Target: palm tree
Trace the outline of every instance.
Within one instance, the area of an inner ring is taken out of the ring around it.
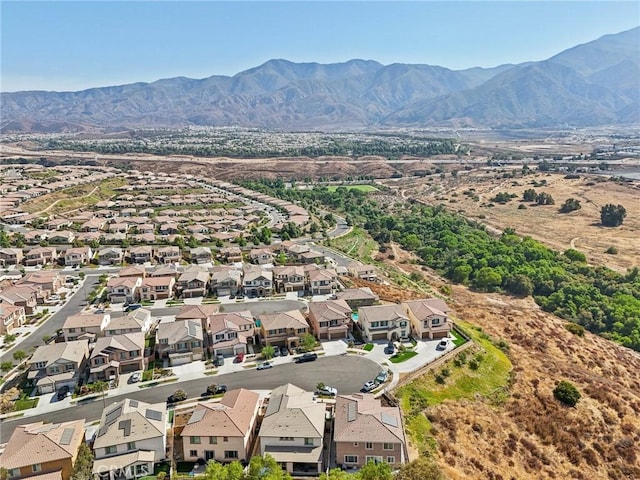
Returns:
[[[268,345],[264,347],[263,347],[261,351],[266,360],[272,359],[275,353],[275,349],[272,345]]]
[[[102,392],[103,406],[103,408],[106,408],[106,399],[105,401],[106,394],[106,390],[108,390],[108,388],[109,384],[105,381],[98,381],[94,382],[94,387],[96,391]]]

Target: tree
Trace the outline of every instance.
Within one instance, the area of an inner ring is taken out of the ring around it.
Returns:
[[[626,216],[626,209],[621,205],[607,204],[601,208],[601,222],[603,226],[616,227],[621,226]]]
[[[5,371],[10,371],[13,367],[13,363],[9,361],[5,361],[5,362],[0,363],[0,370]]]
[[[84,442],[82,442],[79,448],[77,457],[73,467],[72,480],[89,480],[93,478],[92,472],[94,459],[94,455],[88,445]]]
[[[410,463],[403,465],[395,477],[395,480],[444,480],[444,476],[438,467],[437,464],[427,457],[419,457],[419,458]]]
[[[246,480],[291,480],[291,476],[281,468],[273,457],[266,453],[264,456],[255,456],[251,458],[248,472],[246,476]]]
[[[568,213],[577,210],[579,210],[581,207],[580,201],[573,198],[568,198],[559,209],[560,213]]]
[[[23,350],[18,350],[13,353],[13,357],[16,361],[20,362],[25,359],[27,355],[26,354]]]
[[[301,346],[307,351],[310,351],[314,349],[317,342],[316,343],[316,338],[310,333],[306,333],[301,336],[300,341]]]
[[[525,190],[523,193],[523,200],[526,201],[534,201],[536,198],[536,192],[535,190],[530,188],[530,189]]]
[[[353,475],[348,473],[344,471],[339,468],[331,469],[328,473],[322,473],[319,478],[319,480],[355,480]]]
[[[204,478],[206,480],[240,480],[244,479],[244,470],[241,464],[237,460],[228,464],[224,464],[213,461],[208,463],[205,471]]]
[[[566,257],[573,262],[582,262],[582,263],[586,262],[586,258],[585,254],[577,250],[573,249],[568,249],[562,254]]]
[[[272,359],[275,353],[275,349],[274,347],[270,345],[266,345],[266,346],[262,348],[261,352],[263,356],[264,356],[266,360]]]
[[[553,394],[556,399],[565,404],[572,407],[576,405],[581,397],[581,394],[573,384],[567,381],[560,381],[557,385],[553,391]]]
[[[555,202],[551,195],[547,193],[543,192],[535,196],[535,200],[538,205],[551,205],[555,204]]]
[[[482,290],[491,291],[502,284],[502,277],[500,273],[496,270],[490,267],[482,267],[478,272],[474,281],[474,285],[478,288]]]
[[[534,285],[532,281],[526,275],[520,274],[516,274],[508,280],[506,286],[506,290],[513,294],[517,296],[526,297],[532,295],[534,290]]]
[[[383,462],[379,463],[376,463],[372,461],[368,461],[360,470],[358,476],[359,480],[392,480],[393,476],[391,466],[387,463]]]

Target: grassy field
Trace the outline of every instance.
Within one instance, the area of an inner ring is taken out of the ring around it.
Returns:
[[[348,185],[332,186],[328,186],[327,189],[332,192],[337,190],[338,188],[353,189],[361,191],[366,193],[378,191],[378,189],[374,186],[366,184],[361,184],[363,185]]]
[[[53,215],[96,204],[100,201],[113,197],[116,193],[114,189],[126,184],[126,180],[119,178],[112,178],[96,184],[81,185],[65,189],[48,194],[26,202],[21,207],[29,213],[33,213],[42,212],[46,210],[46,214]]]
[[[458,362],[452,362],[433,374],[429,373],[398,389],[396,393],[406,419],[407,430],[416,449],[420,452],[431,451],[433,446],[433,440],[431,436],[431,425],[424,413],[431,406],[435,406],[447,400],[475,400],[479,395],[496,402],[505,395],[512,366],[511,362],[504,352],[494,345],[485,334],[465,322],[459,322],[465,329],[479,348],[475,351],[464,352],[464,359],[458,357]]]
[[[344,236],[331,240],[331,246],[336,249],[345,252],[347,255],[365,262],[371,262],[373,253],[377,251],[378,245],[362,228],[354,227],[351,233]]]

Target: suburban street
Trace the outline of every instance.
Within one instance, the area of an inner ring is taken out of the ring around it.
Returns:
[[[358,356],[333,356],[319,359],[313,362],[299,364],[291,363],[279,365],[271,369],[258,371],[254,369],[222,375],[208,376],[199,379],[176,383],[170,383],[149,388],[142,388],[135,392],[117,396],[106,396],[106,405],[128,398],[151,403],[164,402],[166,398],[180,388],[185,390],[191,399],[196,399],[212,383],[227,385],[229,390],[240,387],[259,390],[271,390],[285,383],[292,383],[306,390],[314,391],[319,382],[336,387],[339,393],[349,394],[359,391],[363,384],[377,375],[381,369],[380,365],[366,358]],[[53,410],[45,414],[18,418],[0,422],[0,443],[6,442],[16,426],[21,424],[42,421],[54,423],[84,418],[88,421],[99,419],[103,409],[103,402],[101,397],[87,402],[79,402],[75,407],[58,410]]]

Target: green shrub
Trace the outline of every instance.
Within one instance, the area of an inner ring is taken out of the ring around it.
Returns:
[[[559,401],[567,405],[572,407],[576,405],[581,397],[581,394],[573,384],[567,381],[560,381],[557,385],[553,392],[554,397]]]
[[[564,325],[566,329],[573,334],[580,336],[584,336],[585,330],[583,326],[575,323],[568,323]]]
[[[618,248],[614,246],[611,246],[604,252],[608,254],[614,255],[618,254]]]

